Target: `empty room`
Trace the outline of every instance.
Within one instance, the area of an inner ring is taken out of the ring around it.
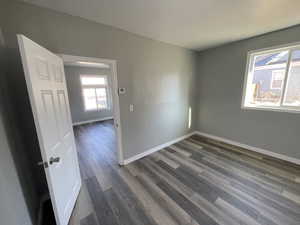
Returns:
[[[1,0],[0,5],[0,218],[0,224],[7,225],[300,225],[300,149],[299,145],[300,103],[300,2],[291,0],[218,1],[214,0],[166,1],[128,0]]]

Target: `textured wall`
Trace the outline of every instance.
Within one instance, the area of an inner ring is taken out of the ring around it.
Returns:
[[[110,102],[110,109],[106,110],[96,111],[85,111],[84,107],[84,103],[82,93],[80,79],[80,74],[87,75],[106,75],[107,77],[109,87],[111,87],[111,73],[110,69],[91,68],[87,67],[69,66],[65,66],[65,72],[68,92],[71,112],[72,118],[72,123],[84,122],[84,121],[101,119],[109,117],[113,117],[111,97],[111,93],[108,97]],[[111,92],[109,88],[109,93]]]
[[[197,84],[198,98],[197,103],[198,107],[197,120],[197,129],[204,132],[226,138],[253,146],[265,149],[288,156],[300,159],[299,142],[299,134],[300,114],[281,112],[250,110],[245,110],[241,109],[242,93],[248,51],[294,42],[300,42],[300,26],[296,26],[291,28],[275,32],[249,39],[229,44],[198,53],[197,65],[198,67]]]

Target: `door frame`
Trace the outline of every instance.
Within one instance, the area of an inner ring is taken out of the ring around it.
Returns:
[[[120,115],[119,94],[118,88],[117,67],[117,62],[116,60],[100,58],[87,57],[70,55],[64,54],[59,54],[59,55],[63,60],[65,66],[67,64],[66,63],[82,61],[86,62],[97,63],[103,63],[108,64],[111,66],[112,74],[112,87],[111,87],[113,110],[114,125],[116,133],[117,139],[117,156],[119,165],[124,165],[124,158],[122,140],[122,135],[121,122]]]

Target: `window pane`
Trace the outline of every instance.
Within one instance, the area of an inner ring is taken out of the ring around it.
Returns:
[[[85,110],[95,110],[97,109],[96,98],[96,93],[94,88],[84,88],[83,90],[84,102],[85,106]]]
[[[283,104],[289,106],[300,106],[300,50],[297,50],[292,52],[290,67],[289,73],[286,90],[285,98]]]
[[[104,77],[88,76],[83,76],[82,75],[81,80],[82,85],[105,85],[106,83],[106,79]]]
[[[104,109],[108,108],[107,103],[107,97],[106,88],[98,88],[96,89],[97,99],[97,105],[99,109]]]
[[[256,107],[263,106],[280,106],[280,103],[283,92],[283,86],[288,58],[288,51],[281,51],[266,54],[258,55],[254,57],[252,66],[250,64],[250,69],[248,77],[245,102],[246,106]]]

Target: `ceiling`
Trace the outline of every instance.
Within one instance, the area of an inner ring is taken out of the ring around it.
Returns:
[[[80,17],[122,29],[137,34],[156,40],[192,49],[199,50],[250,37],[298,24],[300,23],[300,0],[22,0],[24,1],[61,12]]]

